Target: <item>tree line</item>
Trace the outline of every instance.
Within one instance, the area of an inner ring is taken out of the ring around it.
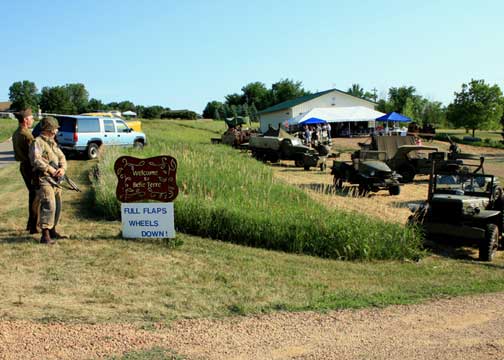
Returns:
[[[376,110],[386,113],[394,111],[409,117],[420,125],[430,124],[439,127],[463,128],[473,131],[473,137],[476,129],[488,130],[504,127],[504,98],[501,90],[498,85],[491,85],[482,80],[476,80],[472,79],[468,84],[462,84],[460,92],[454,92],[454,101],[447,106],[438,101],[432,101],[418,94],[415,86],[390,87],[385,98],[378,99],[376,91],[367,91],[358,84],[354,84],[345,92],[350,95],[376,102]],[[203,118],[223,119],[236,116],[249,116],[252,120],[257,121],[258,117],[257,113],[273,105],[302,96],[313,94],[302,87],[302,82],[288,79],[283,79],[273,84],[269,90],[264,83],[256,81],[243,86],[240,93],[233,93],[225,96],[225,102],[215,101],[209,102],[203,111]]]
[[[138,117],[150,119],[162,118],[198,119],[198,114],[193,111],[187,110],[173,110],[168,107],[164,107],[159,105],[150,106],[136,105],[132,102],[127,100],[123,101],[106,103],[96,98],[89,98],[89,93],[83,83],[72,83],[61,86],[45,87],[39,92],[34,82],[26,80],[13,83],[9,89],[9,99],[12,103],[11,108],[16,111],[27,108],[31,108],[36,113],[39,108],[45,113],[70,114],[78,114],[90,112],[117,110],[122,112],[127,111],[134,111]]]

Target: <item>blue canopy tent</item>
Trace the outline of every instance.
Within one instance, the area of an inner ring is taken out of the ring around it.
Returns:
[[[394,112],[390,112],[374,120],[378,121],[382,121],[387,123],[386,124],[385,134],[390,134],[389,131],[389,122],[410,122],[413,120],[412,119],[403,115],[399,113]]]
[[[378,121],[397,122],[410,122],[411,120],[412,119],[401,114],[394,112],[390,112],[385,115],[377,118],[374,120]]]
[[[323,124],[327,123],[327,121],[319,118],[313,117],[310,118],[298,123],[298,125],[304,126],[305,125]]]

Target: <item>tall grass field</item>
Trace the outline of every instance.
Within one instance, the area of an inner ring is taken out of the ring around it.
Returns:
[[[143,151],[106,149],[97,166],[99,175],[93,181],[97,211],[107,218],[116,219],[120,218],[120,205],[115,196],[117,180],[113,170],[114,161],[123,154],[144,158],[168,154],[178,160],[177,181],[180,192],[174,204],[176,229],[180,232],[249,246],[317,256],[327,258],[352,260],[359,259],[415,259],[422,255],[421,237],[414,229],[373,219],[359,214],[330,210],[323,205],[316,203],[301,190],[275,180],[269,167],[251,158],[248,154],[223,145],[212,145],[209,139],[224,130],[222,122],[157,120],[143,122],[143,129],[147,135],[149,143]]]
[[[10,138],[18,126],[18,122],[16,119],[4,118],[0,118],[0,142],[2,142]]]

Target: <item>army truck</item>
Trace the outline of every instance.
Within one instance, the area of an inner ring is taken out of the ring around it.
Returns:
[[[423,230],[427,237],[439,237],[463,240],[467,239],[478,242],[479,248],[479,261],[491,261],[502,241],[502,235],[504,224],[504,195],[497,178],[482,172],[484,158],[481,158],[479,165],[465,164],[461,166],[457,164],[443,168],[433,166],[429,179],[428,199],[419,206],[411,205],[412,214],[407,223],[420,226]]]
[[[333,165],[331,173],[333,176],[333,184],[336,189],[342,189],[344,181],[353,184],[357,184],[359,188],[359,194],[363,196],[370,192],[377,192],[381,190],[388,190],[390,195],[400,195],[400,175],[390,169],[388,165],[382,160],[385,156],[384,152],[372,151],[355,151],[351,157],[351,162],[339,161],[333,161]]]
[[[303,167],[306,171],[313,167],[325,168],[325,161],[326,157],[319,155],[317,151],[302,144],[300,139],[292,136],[280,128],[275,133],[269,132],[262,136],[255,136],[250,138],[248,145],[253,157],[264,162],[269,161],[273,163],[282,160],[293,160],[297,167]]]

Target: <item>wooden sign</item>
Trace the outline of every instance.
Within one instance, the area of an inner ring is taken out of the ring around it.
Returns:
[[[160,156],[144,159],[127,156],[122,156],[116,160],[114,167],[115,173],[118,178],[118,182],[116,190],[116,196],[119,201],[128,203],[132,202],[148,200],[155,200],[161,202],[171,202],[178,196],[178,188],[176,184],[176,177],[177,163],[176,159],[170,156]]]

